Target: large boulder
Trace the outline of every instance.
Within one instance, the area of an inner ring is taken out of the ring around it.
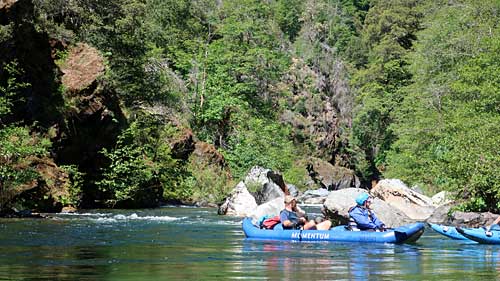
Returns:
[[[484,226],[489,225],[498,217],[498,215],[488,212],[481,213],[477,212],[466,212],[456,211],[451,214],[450,218],[450,222],[452,225],[461,226],[471,227],[476,228]]]
[[[243,217],[250,216],[254,212],[258,205],[255,200],[255,198],[251,195],[246,186],[243,182],[240,182],[233,190],[230,195],[230,196],[226,198],[225,202],[219,206],[218,214],[223,215],[229,215]]]
[[[330,192],[327,189],[323,188],[318,188],[320,189],[312,190],[308,190],[306,191],[298,197],[297,196],[297,201],[304,204],[323,204],[328,196]]]
[[[359,188],[349,188],[330,192],[330,193],[324,204],[324,211],[326,216],[334,222],[334,224],[347,224],[349,219],[348,210],[355,205],[355,198],[361,193],[367,191]],[[372,205],[372,208],[380,220],[384,222],[389,227],[395,227],[413,222],[414,221],[402,212],[383,201],[379,198],[374,198]]]
[[[409,188],[400,180],[396,179],[386,179],[380,181],[371,191],[372,194],[377,197],[382,199],[390,205],[396,208],[413,220],[425,220],[431,216],[435,209],[432,199]]]
[[[275,216],[280,214],[281,210],[283,210],[285,206],[283,198],[277,198],[260,205],[248,215],[250,216],[255,224],[261,217],[268,215],[266,216]]]
[[[456,205],[453,203],[449,203],[440,206],[437,208],[435,210],[432,214],[425,222],[437,224],[452,225],[452,221],[450,215],[450,209]]]
[[[240,216],[253,216],[253,217],[275,213],[275,207],[279,211],[283,209],[284,203],[283,203],[285,194],[289,194],[287,186],[284,182],[282,177],[279,173],[261,167],[255,166],[249,172],[243,181],[239,182],[230,195],[220,207],[218,213],[222,214]],[[256,209],[257,206],[263,206],[259,209]],[[270,202],[275,203],[266,204]]]
[[[437,207],[448,204],[453,202],[452,197],[452,196],[449,192],[445,191],[441,191],[433,196],[431,198],[433,205],[437,206]]]
[[[335,166],[326,161],[322,160],[318,158],[311,157],[307,165],[307,169],[312,180],[318,184],[322,188],[329,190],[337,190],[352,187],[360,188],[360,182],[353,170],[348,169],[344,167]]]
[[[269,169],[266,169],[261,167],[255,166],[250,171],[247,175],[244,181],[245,186],[250,190],[254,190],[253,194],[256,201],[258,205],[268,202],[277,198],[284,198],[285,194],[289,194],[287,188],[281,175],[280,174]]]
[[[453,207],[457,205],[454,201],[440,206],[435,211],[427,220],[428,224],[429,223],[458,226],[469,227],[473,227],[475,228],[489,225],[499,216],[490,212],[471,212],[451,211]]]

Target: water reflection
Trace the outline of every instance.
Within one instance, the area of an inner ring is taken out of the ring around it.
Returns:
[[[309,269],[308,276],[323,279],[366,279],[371,276],[410,275],[417,274],[420,270],[416,265],[420,264],[421,255],[417,247],[403,245],[383,244],[355,243],[294,242],[288,241],[262,241],[245,239],[242,250],[245,255],[260,256],[266,271],[284,278],[292,278],[295,274],[304,277],[304,267]],[[406,256],[401,259],[401,255]]]
[[[0,280],[13,280],[45,279],[50,280],[219,280],[223,279],[326,280],[415,280],[500,279],[500,245],[483,245],[463,241],[451,240],[433,232],[429,228],[416,244],[344,243],[249,240],[244,238],[239,219],[218,217],[211,209],[164,208],[157,210],[118,211],[108,214],[101,211],[84,215],[65,216],[60,221],[10,221],[4,224],[0,221]],[[115,218],[112,220],[102,220],[98,218]]]

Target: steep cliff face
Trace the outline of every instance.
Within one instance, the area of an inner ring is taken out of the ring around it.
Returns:
[[[120,107],[119,102],[112,89],[106,86],[105,81],[99,79],[105,73],[104,59],[96,49],[88,45],[79,43],[66,50],[68,54],[66,59],[61,64],[60,70],[63,74],[61,81],[65,90],[63,94],[66,105],[63,112],[65,120],[55,141],[56,157],[58,163],[77,165],[80,171],[85,174],[85,196],[83,200],[83,205],[92,206],[94,200],[100,196],[94,187],[90,184],[100,172],[100,169],[107,165],[107,161],[100,152],[104,148],[110,148],[116,143],[116,139],[126,122],[125,118]]]
[[[37,31],[34,22],[34,9],[32,1],[3,1],[3,8],[0,8],[0,15],[3,34],[0,39],[0,62],[5,63],[16,61],[23,73],[18,82],[30,83],[27,87],[12,99],[14,103],[11,114],[3,118],[4,123],[19,122],[30,124],[36,121],[41,127],[48,128],[54,124],[61,122],[62,116],[56,108],[64,104],[61,95],[56,95],[60,73],[51,56],[51,48],[47,33]],[[0,79],[6,79],[5,74],[0,69]]]
[[[0,22],[2,30],[0,38],[0,62],[4,64],[15,61],[23,74],[17,79],[28,86],[18,91],[12,99],[11,113],[1,117],[0,125],[16,124],[32,126],[34,130],[50,138],[53,144],[49,157],[42,159],[32,159],[25,164],[35,169],[39,175],[38,180],[27,183],[21,187],[12,189],[11,200],[21,204],[25,207],[41,211],[58,211],[65,205],[69,194],[68,175],[61,170],[60,165],[76,165],[85,176],[83,188],[93,201],[97,195],[93,192],[94,188],[89,184],[98,170],[107,164],[99,152],[104,147],[110,147],[115,143],[122,126],[126,121],[114,92],[100,78],[105,72],[104,60],[97,50],[87,45],[61,41],[60,39],[52,38],[45,32],[36,26],[36,14],[32,1],[0,1]],[[56,61],[56,53],[67,53],[64,61]],[[0,69],[0,81],[6,82],[8,74]]]
[[[292,125],[293,133],[297,143],[303,143],[312,149],[314,156],[324,159],[336,166],[348,166],[348,155],[344,152],[347,145],[346,128],[350,127],[351,123],[350,109],[352,102],[346,76],[346,70],[341,61],[336,61],[330,74],[323,73],[318,69],[313,69],[300,59],[294,59],[286,81],[292,93],[287,102],[290,109],[280,117],[283,122]]]

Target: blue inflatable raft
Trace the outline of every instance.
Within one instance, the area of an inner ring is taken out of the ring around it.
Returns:
[[[429,226],[435,231],[440,234],[453,239],[460,240],[468,240],[468,239],[458,232],[456,228],[452,226],[448,226],[437,224],[435,224],[429,223]]]
[[[497,230],[492,230],[488,232],[483,228],[463,228],[457,227],[457,231],[464,236],[469,239],[483,244],[500,244],[500,230],[496,229]]]
[[[275,240],[313,241],[348,242],[366,242],[389,243],[408,243],[417,241],[423,233],[425,227],[423,223],[416,223],[403,226],[383,232],[355,231],[348,231],[345,226],[338,226],[334,227],[329,230],[284,230],[279,223],[273,230],[261,229],[253,224],[251,218],[244,218],[242,225],[246,237],[252,239]]]

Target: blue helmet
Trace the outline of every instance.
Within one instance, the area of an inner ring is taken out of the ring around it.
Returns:
[[[370,196],[369,195],[368,193],[364,192],[360,194],[356,197],[356,199],[355,200],[358,205],[362,205],[364,204],[366,200],[368,200]]]

